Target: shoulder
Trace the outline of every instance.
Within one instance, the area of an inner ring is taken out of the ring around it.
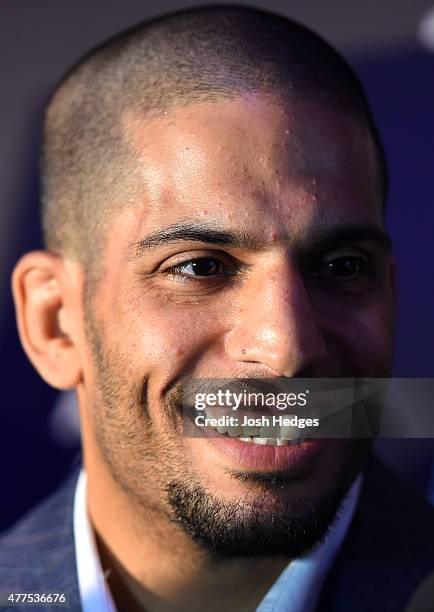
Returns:
[[[78,591],[73,528],[73,508],[75,487],[80,468],[76,467],[58,489],[7,530],[0,535],[0,593],[3,595],[10,592],[53,592],[66,593],[70,601],[78,602]]]
[[[347,610],[349,604],[352,610],[380,609],[384,612],[401,612],[421,583],[434,570],[434,509],[430,507],[410,488],[403,483],[377,458],[373,457],[366,470],[359,504],[346,539],[329,575],[322,595],[321,610]]]

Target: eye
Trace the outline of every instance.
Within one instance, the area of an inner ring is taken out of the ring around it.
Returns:
[[[234,274],[234,271],[229,268],[229,266],[219,259],[215,257],[206,257],[204,256],[179,263],[169,268],[166,272],[173,274],[177,274],[185,276],[202,278],[207,277],[214,277],[220,275],[229,275]]]
[[[353,252],[345,253],[340,254],[334,253],[326,256],[317,268],[314,269],[310,272],[309,277],[315,279],[335,280],[345,282],[355,281],[364,279],[369,275],[371,268],[369,257],[361,254],[354,254]]]
[[[340,257],[326,264],[327,272],[335,277],[344,279],[351,280],[357,277],[362,273],[366,271],[367,262],[360,257],[350,256]]]

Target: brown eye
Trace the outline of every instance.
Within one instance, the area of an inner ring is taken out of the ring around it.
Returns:
[[[309,273],[309,277],[312,279],[333,280],[345,282],[360,280],[367,277],[371,271],[371,267],[368,259],[357,255],[348,254],[339,256],[329,257]]]
[[[366,263],[363,259],[353,256],[346,256],[344,257],[340,257],[326,264],[326,269],[328,274],[340,279],[348,280],[356,278],[362,273],[366,271]]]
[[[177,265],[172,268],[173,272],[189,276],[204,277],[214,276],[215,275],[221,273],[222,263],[218,259],[210,257],[202,257],[196,259],[187,261]]]

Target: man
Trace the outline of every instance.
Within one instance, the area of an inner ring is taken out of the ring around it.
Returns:
[[[328,439],[262,447],[261,440],[183,437],[181,391],[188,378],[387,377],[391,369],[395,302],[394,265],[384,224],[387,172],[383,151],[363,91],[348,65],[328,44],[301,26],[277,16],[248,8],[215,7],[189,10],[138,26],[94,50],[67,75],[52,97],[46,113],[43,158],[43,222],[47,251],[27,253],[14,268],[13,286],[20,337],[27,354],[43,378],[57,389],[77,389],[83,444],[83,471],[2,539],[1,593],[62,593],[70,609],[99,610],[401,610],[431,567],[432,515],[401,492],[380,466],[364,469],[371,445],[368,440]],[[407,524],[401,525],[397,504],[405,506]]]

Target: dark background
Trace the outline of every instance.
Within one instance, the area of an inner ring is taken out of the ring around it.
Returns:
[[[42,110],[50,90],[68,67],[90,48],[107,37],[143,19],[192,4],[178,1],[148,2],[133,0],[0,0],[0,265],[1,309],[0,325],[2,389],[0,417],[0,529],[6,526],[47,493],[61,480],[79,451],[78,421],[73,395],[59,395],[41,381],[21,350],[16,332],[9,284],[11,270],[18,257],[27,250],[40,247],[38,204],[37,155]],[[386,147],[391,169],[391,190],[387,220],[399,266],[399,314],[394,375],[402,377],[434,377],[434,274],[433,270],[434,218],[433,194],[434,166],[434,51],[421,42],[420,23],[432,3],[420,0],[330,0],[319,2],[315,0],[279,1],[249,3],[283,13],[304,23],[323,35],[351,61],[365,86]],[[391,440],[377,443],[378,451],[388,463],[425,496],[429,497],[434,441],[426,440]]]

